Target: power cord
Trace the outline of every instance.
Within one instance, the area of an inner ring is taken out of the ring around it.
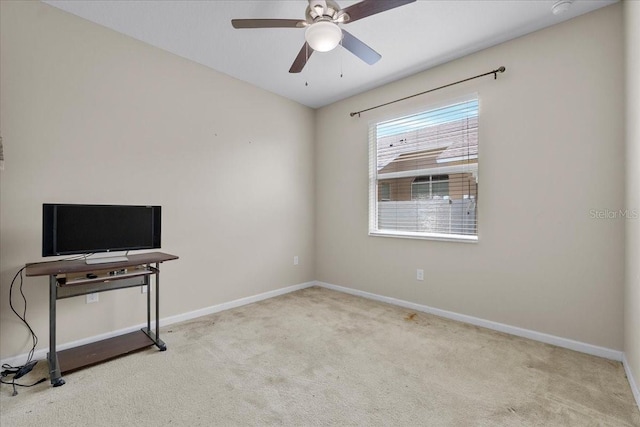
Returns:
[[[32,342],[32,347],[28,354],[26,363],[24,365],[15,367],[8,364],[3,364],[0,373],[0,383],[5,384],[13,385],[13,391],[12,396],[18,395],[16,386],[23,387],[31,387],[44,382],[47,378],[43,378],[32,384],[26,385],[14,382],[33,370],[37,362],[32,360],[38,342],[38,338],[26,319],[27,301],[23,291],[23,279],[22,272],[26,269],[26,265],[18,271],[11,282],[9,293],[9,304],[11,309],[14,313],[25,325],[31,334]],[[18,277],[20,278],[19,290],[24,302],[24,308],[21,316],[13,306],[13,290],[15,282]],[[62,261],[85,259],[94,253],[89,253],[62,259]],[[4,380],[11,375],[12,377],[11,381]]]
[[[21,366],[15,367],[8,364],[3,364],[0,374],[0,383],[5,384],[9,384],[13,386],[13,396],[17,395],[16,386],[25,387],[31,387],[44,382],[46,377],[30,385],[18,384],[15,381],[33,370],[37,362],[32,360],[38,342],[38,338],[26,319],[27,301],[23,291],[23,278],[22,273],[26,267],[22,267],[16,274],[12,280],[9,292],[9,304],[11,309],[18,318],[23,322],[30,332],[32,340],[32,347],[28,354],[26,363]],[[20,280],[19,290],[24,302],[24,308],[21,316],[13,305],[13,289],[18,276]],[[12,377],[11,381],[4,380],[11,375]]]
[[[30,372],[34,368],[38,361],[31,361],[24,365],[19,367],[14,367],[10,365],[6,364],[1,365],[3,369],[0,373],[0,383],[12,385],[13,387],[13,391],[12,396],[16,396],[18,393],[15,386],[24,387],[32,387],[45,381],[46,381],[46,378],[42,378],[36,382],[32,384],[28,385],[16,383],[15,381]],[[4,378],[11,375],[13,376],[11,381],[6,381]]]

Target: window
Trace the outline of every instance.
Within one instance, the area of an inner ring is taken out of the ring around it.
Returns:
[[[390,201],[391,199],[391,194],[390,183],[386,182],[382,183],[379,183],[379,200],[382,201]]]
[[[370,149],[370,182],[369,235],[375,235],[473,241],[477,241],[478,163],[478,98],[474,97],[469,99],[408,116],[371,124],[369,133]]]
[[[449,179],[448,175],[431,175],[427,176],[421,176],[414,179],[411,188],[411,200],[422,200],[438,198],[449,198]]]

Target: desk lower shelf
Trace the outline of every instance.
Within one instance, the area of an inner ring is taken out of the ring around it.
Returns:
[[[61,373],[71,372],[83,367],[100,363],[132,352],[141,350],[152,345],[157,344],[144,332],[140,330],[92,343],[57,352],[60,369]]]

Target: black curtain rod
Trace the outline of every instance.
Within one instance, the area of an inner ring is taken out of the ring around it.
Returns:
[[[356,115],[360,116],[361,113],[365,112],[385,106],[412,98],[418,96],[448,87],[468,81],[489,75],[494,75],[494,79],[497,79],[497,73],[503,73],[507,69],[503,66],[499,67],[499,68],[489,72],[455,82],[412,95],[399,99],[382,104],[362,110],[355,112],[351,112],[350,115],[352,117]]]

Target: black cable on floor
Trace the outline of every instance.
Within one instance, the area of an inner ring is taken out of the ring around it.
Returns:
[[[15,367],[8,364],[3,364],[0,374],[0,383],[5,384],[9,384],[13,386],[13,396],[17,395],[16,386],[25,387],[31,387],[40,383],[46,380],[46,377],[32,384],[27,385],[16,383],[15,381],[28,373],[34,368],[37,362],[32,360],[38,342],[38,338],[26,319],[27,304],[27,300],[24,294],[23,287],[23,278],[22,273],[26,267],[22,267],[15,275],[11,282],[9,293],[9,304],[11,309],[14,313],[25,325],[31,334],[32,342],[32,346],[28,354],[26,364]],[[19,290],[24,302],[24,306],[22,315],[16,310],[13,304],[13,291],[16,280],[19,276],[20,282]],[[11,381],[4,380],[11,375]]]

